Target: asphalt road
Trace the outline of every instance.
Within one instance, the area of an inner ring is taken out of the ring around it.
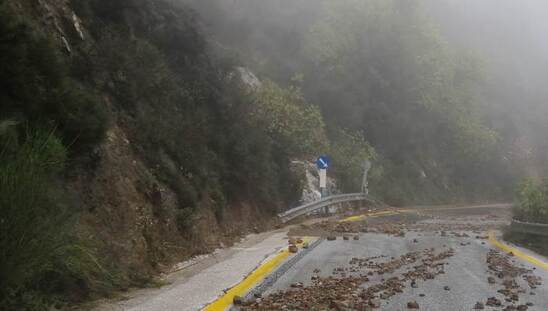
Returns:
[[[222,311],[230,307],[235,295],[244,297],[244,306],[235,307],[244,310],[408,310],[409,302],[416,302],[420,310],[473,310],[479,301],[487,310],[548,310],[548,269],[530,264],[527,254],[548,263],[546,258],[522,249],[522,253],[512,257],[498,250],[487,236],[508,222],[511,213],[507,207],[495,206],[453,208],[425,207],[394,211],[381,211],[340,219],[316,220],[271,232],[248,236],[242,243],[207,256],[183,263],[179,269],[167,277],[168,285],[160,288],[131,291],[119,299],[99,304],[94,310],[103,311],[195,310]],[[302,237],[311,242],[321,240],[306,250],[299,248],[298,255],[287,252],[287,236]],[[253,287],[261,284],[262,280],[270,280],[261,298],[245,300],[253,296]],[[487,306],[487,301],[491,296],[500,301],[500,306]],[[325,239],[335,236],[334,242]]]
[[[394,277],[404,280],[401,292],[389,297],[381,297],[382,293],[392,289],[375,291],[373,309],[386,310],[408,310],[408,302],[417,301],[420,310],[473,310],[478,302],[484,304],[485,310],[548,310],[548,271],[517,257],[498,252],[486,237],[489,231],[506,222],[505,212],[492,209],[478,209],[474,211],[445,210],[417,217],[416,212],[412,215],[392,217],[388,220],[374,219],[379,223],[384,221],[395,222],[403,221],[402,229],[403,237],[393,233],[355,233],[346,241],[340,236],[334,241],[325,240],[292,267],[269,289],[265,292],[259,302],[243,309],[278,310],[302,310],[326,307],[335,310],[369,310],[351,303],[362,299],[356,297],[361,291]],[[357,269],[349,262],[353,259],[380,257],[365,260],[369,262],[388,262],[410,253],[422,253],[427,250],[437,254],[452,249],[453,255],[440,261],[444,263],[442,272],[431,279],[411,278],[416,280],[416,285],[411,286],[410,278],[405,279],[404,275],[425,260],[420,254],[417,261],[403,265],[391,273],[376,273],[374,269]],[[356,288],[348,287],[348,296],[324,285],[329,278],[342,279],[352,276],[362,275],[370,271],[367,281]],[[316,291],[323,291],[344,303],[326,305],[324,297]],[[541,277],[543,284],[530,286],[525,276]],[[486,306],[488,297],[494,297],[502,302],[500,306]],[[506,264],[496,265],[486,259],[490,256]],[[307,288],[314,288],[314,292],[306,291]],[[357,234],[360,240],[352,239]],[[540,259],[547,260],[537,255],[533,255]],[[269,295],[280,293],[273,298]],[[490,284],[489,277],[495,282]],[[519,271],[515,276],[512,271]],[[504,289],[509,289],[505,296]],[[499,275],[500,270],[505,274]]]

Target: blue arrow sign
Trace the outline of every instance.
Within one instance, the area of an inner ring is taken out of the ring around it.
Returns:
[[[316,164],[319,170],[320,169],[326,169],[329,167],[330,163],[330,159],[326,155],[322,155],[317,159]]]

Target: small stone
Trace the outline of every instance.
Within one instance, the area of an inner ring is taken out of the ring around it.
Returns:
[[[415,280],[412,280],[411,283],[411,287],[414,288],[418,288],[418,286]]]
[[[518,305],[517,308],[518,311],[524,311],[528,310],[528,306],[526,305]]]
[[[421,297],[425,297],[425,295],[426,294],[422,293],[418,295]]]
[[[357,235],[356,234],[353,238],[353,240],[359,240],[359,236]]]
[[[410,309],[419,309],[419,305],[416,301],[412,301],[407,303],[407,308]]]
[[[343,240],[349,240],[349,236],[345,235],[343,236]]]
[[[254,304],[257,300],[258,299],[252,298],[247,300],[246,300],[242,302],[242,305],[245,306],[250,306]]]
[[[370,306],[372,306],[374,308],[379,308],[381,305],[381,301],[378,299],[372,299],[370,302]]]
[[[474,307],[475,310],[483,310],[484,308],[484,304],[481,302],[477,302]]]
[[[418,240],[417,239],[413,239],[413,243],[418,243]]]
[[[488,278],[488,283],[491,284],[495,284],[495,282],[496,282],[494,277],[490,276]]]
[[[295,283],[292,283],[290,286],[293,288],[303,288],[303,283],[299,282]]]
[[[444,290],[449,291],[450,289],[450,287],[448,286],[444,286]]]
[[[239,296],[235,295],[233,298],[233,304],[236,305],[242,305],[243,303],[243,298]]]
[[[535,305],[531,302],[527,302],[526,305],[532,307],[530,306],[534,306]]]
[[[333,241],[336,240],[336,236],[327,236],[327,240],[329,241]]]
[[[502,304],[502,302],[498,299],[495,297],[489,297],[487,300],[486,305],[489,306],[501,306]]]

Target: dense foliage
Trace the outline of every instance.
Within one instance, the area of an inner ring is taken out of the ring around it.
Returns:
[[[383,157],[389,169],[385,171],[387,179],[391,179],[395,188],[390,191],[398,192],[401,188],[402,200],[427,201],[437,198],[469,197],[475,194],[475,187],[467,187],[475,177],[471,174],[497,155],[493,152],[497,141],[497,133],[483,126],[474,101],[474,84],[478,79],[477,66],[474,60],[450,50],[431,24],[422,16],[419,2],[409,1],[404,3],[397,1],[346,1],[327,3],[319,19],[312,27],[312,31],[305,39],[305,52],[308,58],[313,60],[313,65],[306,68],[309,82],[304,89],[312,101],[321,105],[331,122],[364,131],[367,139]]]
[[[515,217],[523,221],[541,223],[548,223],[548,180],[536,181],[528,179],[521,183],[516,192],[516,199],[517,201],[514,210]]]
[[[325,126],[322,115],[318,107],[307,103],[299,90],[293,86],[286,90],[281,88],[271,81],[266,80],[257,92],[255,101],[252,108],[251,117],[264,126],[269,133],[281,141],[294,153],[290,154],[295,158],[307,157],[311,158],[326,150],[327,146],[327,139],[325,131]]]
[[[205,39],[199,31],[192,13],[184,7],[175,6],[161,0],[144,3],[132,0],[124,4],[114,4],[107,10],[103,1],[78,2],[77,12],[86,19],[97,38],[96,43],[80,62],[89,64],[85,71],[101,91],[112,95],[119,106],[127,115],[125,123],[137,150],[144,155],[150,166],[156,168],[157,175],[178,194],[180,209],[179,217],[182,228],[201,200],[212,194],[221,206],[239,196],[254,197],[264,204],[266,210],[273,212],[280,203],[296,200],[300,188],[289,170],[289,155],[295,152],[295,144],[289,146],[283,137],[276,136],[269,128],[246,119],[251,113],[252,100],[241,85],[232,78],[233,64],[223,59],[212,59],[206,51]],[[217,216],[222,217],[222,207]]]
[[[74,150],[81,150],[91,146],[101,140],[105,131],[107,120],[107,115],[97,96],[92,92],[86,89],[69,76],[69,68],[58,47],[50,37],[41,31],[29,20],[15,14],[8,7],[4,0],[0,4],[0,73],[0,110],[2,117],[16,120],[20,122],[30,121],[35,124],[39,123],[49,126],[53,123],[57,128],[65,144],[72,145]]]
[[[66,198],[58,178],[64,167],[66,159],[66,149],[52,131],[38,130],[27,128],[23,134],[18,134],[14,122],[2,121],[0,125],[0,216],[0,310],[46,310],[54,305],[58,307],[62,305],[64,295],[68,292],[73,292],[73,298],[82,299],[87,295],[90,287],[97,291],[111,290],[116,281],[100,264],[92,248],[86,247],[76,233],[77,213]]]
[[[361,135],[376,152],[374,167],[377,171],[371,186],[377,194],[394,204],[421,202],[473,201],[510,196],[513,176],[516,172],[505,157],[501,136],[486,122],[478,95],[478,86],[484,78],[482,61],[473,54],[451,48],[424,12],[421,1],[374,0],[366,1],[351,0],[337,1],[301,1],[282,7],[277,6],[275,1],[246,1],[204,0],[194,4],[209,22],[211,28],[221,43],[240,53],[256,71],[270,77],[281,85],[291,84],[295,76],[301,76],[300,87],[305,100],[321,109],[327,127],[330,144],[340,144],[337,133],[342,129]],[[343,169],[337,170],[338,161],[334,161],[332,169],[345,191],[359,187],[354,180],[348,179],[350,171]]]

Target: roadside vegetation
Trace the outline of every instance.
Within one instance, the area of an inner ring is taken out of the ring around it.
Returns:
[[[74,202],[67,199],[67,194],[63,191],[60,178],[66,164],[67,152],[60,139],[56,137],[53,130],[26,128],[19,134],[13,121],[1,121],[0,127],[0,237],[0,310],[49,310],[63,307],[69,302],[87,298],[90,290],[106,293],[112,290],[117,282],[114,276],[105,269],[92,248],[77,233],[78,217]]]
[[[532,223],[548,224],[548,180],[545,179],[541,180],[525,179],[518,187],[516,191],[516,201],[514,205],[513,212],[514,218],[520,221]],[[514,231],[510,226],[505,233],[505,239],[523,245],[548,256],[548,236]]]
[[[519,220],[527,222],[540,223],[548,224],[548,180],[544,180],[538,181],[530,179],[525,179],[518,187],[516,194],[516,203],[514,209],[514,217]]]

